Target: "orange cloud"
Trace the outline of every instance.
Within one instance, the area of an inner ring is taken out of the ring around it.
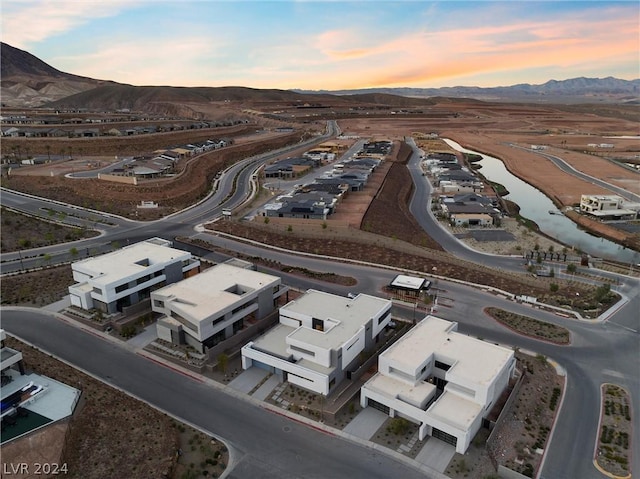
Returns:
[[[497,27],[489,26],[478,29],[458,29],[439,32],[420,32],[403,36],[384,42],[371,42],[371,47],[341,51],[339,55],[333,51],[333,58],[343,59],[367,58],[365,63],[358,63],[358,75],[342,79],[345,83],[361,85],[363,80],[370,86],[401,86],[427,84],[436,80],[461,78],[494,72],[520,71],[526,69],[583,66],[591,62],[602,66],[623,61],[638,65],[638,25],[634,18],[627,17],[584,21],[550,20],[546,22],[527,22]]]

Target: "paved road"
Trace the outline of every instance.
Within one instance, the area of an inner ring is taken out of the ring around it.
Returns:
[[[119,346],[38,312],[14,311],[3,310],[3,327],[12,333],[127,392],[136,396],[156,407],[219,436],[223,436],[230,446],[235,465],[228,477],[241,479],[250,478],[364,478],[416,478],[435,477],[407,463],[375,450],[314,429],[263,409],[247,401],[237,399],[220,390],[164,367]]]
[[[628,388],[636,410],[640,400],[640,389],[637,373],[640,369],[640,344],[639,337],[640,285],[638,281],[625,278],[618,290],[628,298],[626,305],[610,315],[605,323],[587,324],[565,319],[502,300],[493,296],[449,282],[439,283],[454,300],[453,308],[440,308],[437,314],[447,319],[459,321],[461,331],[493,341],[529,349],[556,359],[568,372],[566,395],[542,473],[545,478],[601,477],[590,462],[597,433],[597,416],[599,408],[599,385],[607,380]],[[239,173],[238,185],[242,185],[226,205],[239,204],[246,196],[250,177],[257,161],[234,166],[215,193],[200,205],[163,220],[145,224],[116,219],[112,228],[106,228],[102,238],[80,242],[81,248],[109,248],[110,241],[133,242],[156,235],[168,238],[193,234],[192,226],[218,215],[222,208],[220,201],[227,196],[233,177]],[[342,294],[354,290],[376,294],[396,274],[389,270],[325,261],[262,249],[211,236],[213,242],[231,250],[275,259],[284,263],[356,277],[359,284],[353,288],[332,286],[284,274],[284,281],[302,288],[315,287]],[[475,252],[463,246],[439,227],[429,212],[429,184],[416,168],[419,159],[415,153],[408,166],[417,186],[411,208],[419,223],[452,253],[476,263],[521,270],[520,259],[498,257]],[[573,343],[571,347],[561,347],[520,337],[492,322],[482,314],[482,307],[494,305],[566,326],[572,331]],[[259,477],[259,464],[252,462],[263,453],[252,449],[264,446],[235,430],[238,426],[250,428],[242,416],[232,425],[226,422],[233,416],[219,417],[216,408],[200,409],[200,393],[212,399],[199,388],[196,395],[189,398],[198,414],[191,414],[191,407],[179,409],[187,420],[203,417],[203,427],[220,432],[247,455],[248,459],[237,471],[238,477]],[[3,313],[3,327],[28,339],[35,331],[23,323],[10,319]],[[83,364],[81,360],[87,353],[87,342],[77,337],[63,349]],[[69,253],[70,244],[40,249],[55,256],[55,262],[63,258],[72,259]],[[2,255],[2,273],[20,268],[18,254]],[[138,382],[128,378],[121,386],[136,391],[154,386],[146,378]],[[281,424],[259,422],[264,437],[270,434],[280,435]],[[353,461],[354,469],[361,470],[357,461],[361,461],[365,469],[375,462],[375,458],[356,454]],[[38,200],[17,199],[16,209],[34,208],[39,212]],[[635,414],[633,443],[640,444],[640,415]],[[282,463],[278,457],[271,457],[266,463],[270,476]],[[85,360],[99,373],[114,378],[113,371],[104,371],[89,357]],[[281,459],[286,463],[297,454],[295,446],[289,446]],[[37,341],[61,341],[59,331],[53,338],[37,336]],[[322,451],[327,463],[332,456],[332,448],[328,445]],[[634,454],[632,469],[640,471],[640,458]],[[114,345],[103,353],[121,354]],[[338,450],[336,462],[340,464],[345,458]],[[161,380],[173,383],[173,375]],[[411,316],[414,312],[405,310],[403,314]],[[7,194],[3,191],[2,200],[4,205]],[[215,397],[218,402],[231,401]],[[302,440],[301,445],[312,447]],[[184,387],[191,393],[192,386]],[[62,348],[61,343],[51,347]],[[157,399],[164,405],[164,398]]]
[[[607,322],[586,322],[565,318],[504,299],[457,283],[439,280],[437,286],[440,296],[450,298],[447,307],[441,305],[435,314],[446,319],[459,322],[461,332],[503,344],[542,354],[560,363],[567,372],[567,386],[564,402],[544,465],[543,476],[547,478],[600,478],[601,474],[592,466],[591,457],[598,431],[599,387],[603,382],[614,382],[626,388],[631,393],[633,404],[640,404],[640,337],[637,332],[640,328],[640,281],[628,279],[621,289],[627,301]],[[395,275],[395,271],[365,266],[355,266],[307,257],[293,257],[288,253],[270,249],[266,250],[250,245],[236,243],[228,239],[202,235],[217,246],[251,255],[257,255],[288,264],[293,264],[317,271],[332,271],[338,274],[355,277],[359,283],[350,288],[336,286],[321,288],[341,295],[353,290],[379,295],[382,287],[390,282]],[[572,346],[560,346],[519,336],[487,317],[482,310],[489,305],[557,324],[569,328],[572,333]],[[416,313],[410,308],[395,307],[393,313],[406,319],[420,319],[424,313]],[[640,415],[634,415],[634,443],[640,440]],[[299,280],[294,275],[283,280],[295,286]],[[640,466],[640,461],[634,455],[634,471]],[[305,281],[303,287],[309,287],[309,283]]]
[[[508,143],[509,146],[531,152],[542,156],[548,159],[563,171],[577,177],[611,191],[616,194],[621,196],[632,202],[640,202],[640,195],[634,194],[623,188],[612,184],[605,181],[582,172],[576,169],[560,157],[538,150],[533,150],[513,144]]]
[[[431,196],[433,192],[433,188],[427,177],[423,175],[420,165],[420,152],[413,141],[411,138],[406,142],[414,149],[407,166],[415,186],[414,192],[409,205],[410,211],[424,230],[448,252],[464,260],[494,268],[519,272],[523,272],[523,259],[519,257],[512,257],[487,254],[471,249],[457,239],[446,229],[442,227],[431,211]]]
[[[22,252],[3,253],[0,268],[1,274],[63,262],[76,260],[85,256],[106,252],[112,249],[112,243],[123,245],[156,236],[172,239],[178,236],[191,236],[195,225],[209,221],[221,216],[223,209],[235,209],[250,196],[253,187],[251,179],[256,169],[263,164],[278,156],[305,146],[309,147],[321,142],[334,135],[338,128],[336,122],[328,122],[327,133],[298,144],[290,146],[262,155],[241,160],[226,170],[216,183],[213,192],[198,204],[172,215],[156,221],[148,222],[135,221],[98,211],[90,210],[8,190],[1,188],[0,202],[5,206],[46,219],[63,219],[64,223],[98,229],[103,233],[100,237],[69,243],[49,246]],[[78,250],[77,255],[70,252],[72,246]],[[50,216],[49,210],[54,210],[56,215]],[[42,259],[47,254],[47,260]]]

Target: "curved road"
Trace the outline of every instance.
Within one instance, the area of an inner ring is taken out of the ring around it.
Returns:
[[[346,478],[425,478],[425,471],[419,471],[416,467],[370,448],[324,433],[263,409],[247,401],[237,399],[223,390],[198,381],[162,366],[111,342],[38,312],[4,310],[3,315],[3,327],[47,352],[51,353],[118,388],[132,394],[158,408],[208,431],[222,435],[230,446],[234,463],[228,477],[237,478]]]
[[[640,287],[638,280],[621,277],[623,282],[618,289],[626,298],[626,304],[609,316],[606,322],[588,323],[562,318],[523,306],[456,283],[440,281],[441,294],[451,300],[450,307],[439,307],[438,316],[459,322],[461,332],[538,352],[557,360],[567,370],[567,385],[564,401],[546,456],[542,478],[602,477],[591,462],[597,432],[597,418],[599,407],[599,387],[602,382],[614,382],[628,389],[636,409],[640,399],[639,369]],[[203,386],[193,386],[181,376],[150,365],[139,357],[112,345],[102,347],[87,341],[90,336],[56,321],[46,320],[36,314],[15,312],[5,309],[3,313],[3,328],[69,360],[127,390],[145,398],[144,388],[163,388],[166,384],[179,385],[174,401],[167,401],[162,390],[160,397],[149,397],[158,405],[213,432],[222,432],[244,455],[234,474],[239,476],[287,477],[281,468],[313,454],[315,441],[320,440],[325,460],[310,458],[310,463],[320,467],[337,453],[335,477],[362,477],[356,471],[375,470],[376,459],[368,449],[364,452],[306,428],[302,433],[290,421],[274,417],[256,408],[255,420],[245,421],[245,417],[254,417],[254,413],[243,410],[237,419],[232,415],[240,412],[225,409],[223,414],[217,414],[209,401],[238,403],[218,391],[216,395]],[[217,191],[199,205],[167,218],[151,223],[141,223],[115,218],[113,226],[104,226],[105,233],[102,238],[79,242],[78,247],[107,245],[111,241],[135,241],[156,235],[171,238],[181,235],[193,235],[192,225],[219,215],[222,209],[221,200],[228,196],[234,175],[240,174],[237,185],[242,185],[225,205],[241,203],[247,195],[249,180],[261,157],[234,166],[222,179]],[[275,259],[284,263],[321,271],[330,271],[359,279],[355,288],[322,285],[323,289],[341,294],[354,290],[376,294],[396,274],[390,270],[321,260],[258,247],[207,234],[201,236],[226,249]],[[449,234],[443,231],[430,213],[430,186],[419,170],[419,156],[415,150],[408,167],[417,186],[410,208],[420,224],[450,252],[467,260],[511,270],[522,270],[522,260],[482,254],[462,246]],[[489,320],[481,311],[490,304],[565,326],[572,331],[572,346],[561,347],[521,337]],[[51,207],[51,203],[33,199],[3,191],[2,203],[9,195],[16,209]],[[40,249],[57,259],[72,259],[68,251],[70,244]],[[2,255],[2,273],[20,268],[18,254]],[[303,288],[318,287],[315,282],[290,276],[285,281]],[[87,351],[97,348],[104,357],[114,358],[113,371],[108,364],[112,360],[96,361]],[[634,413],[634,445],[639,444],[640,415]],[[182,406],[182,386],[188,392],[194,408]],[[381,466],[382,476],[391,468],[407,466],[393,462]],[[239,424],[249,430],[257,426],[259,435],[235,430]],[[410,468],[405,471],[385,477],[412,477]],[[295,440],[284,428],[283,423],[297,430]],[[634,454],[632,469],[640,471],[640,459]],[[412,312],[395,308],[394,313],[410,318]],[[131,359],[136,365],[130,372],[123,365]],[[144,369],[149,377],[138,378],[138,368]],[[353,452],[353,469],[344,463]],[[266,446],[260,442],[268,436],[274,439]],[[264,457],[258,449],[263,447],[270,458]],[[269,456],[283,448],[281,457]],[[300,473],[302,465],[293,464],[294,469]],[[40,333],[51,328],[50,335]],[[341,455],[343,447],[349,455]],[[299,452],[296,444],[304,446]],[[308,432],[314,439],[306,438]]]
[[[540,155],[548,159],[563,171],[586,181],[592,183],[623,197],[632,202],[640,202],[640,195],[634,194],[623,188],[612,184],[605,181],[582,172],[576,169],[562,158],[545,152],[524,147],[509,143],[507,143],[509,146]]]
[[[459,258],[478,264],[485,265],[489,267],[519,272],[523,272],[523,258],[495,255],[479,252],[468,247],[464,243],[457,240],[449,231],[442,227],[431,211],[431,207],[433,188],[429,180],[423,174],[420,165],[420,152],[411,138],[407,143],[412,147],[413,152],[407,166],[415,186],[414,192],[409,205],[410,211],[424,230],[448,252]]]

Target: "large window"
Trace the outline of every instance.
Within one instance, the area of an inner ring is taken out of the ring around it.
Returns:
[[[447,371],[451,368],[451,366],[437,360],[435,362],[435,367],[442,370]]]
[[[378,325],[381,324],[389,318],[391,314],[389,310],[389,312],[379,318],[378,319]]]
[[[313,319],[312,317],[312,328],[315,329],[313,330],[324,331],[324,322],[320,319],[314,317]]]
[[[290,349],[312,357],[315,357],[315,352],[302,348],[293,345],[289,345]]]

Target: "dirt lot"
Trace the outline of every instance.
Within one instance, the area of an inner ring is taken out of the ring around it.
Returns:
[[[614,137],[626,135],[637,135],[638,115],[630,109],[592,106],[559,107],[539,105],[517,105],[446,99],[434,99],[433,104],[421,115],[385,116],[383,112],[338,120],[344,134],[400,140],[415,133],[437,133],[443,137],[449,137],[468,147],[500,157],[511,172],[540,189],[560,205],[569,205],[577,203],[581,194],[594,194],[607,192],[589,183],[562,172],[539,155],[509,146],[505,143],[527,146],[535,144],[548,146],[551,153],[555,153],[589,174],[636,192],[640,191],[640,175],[599,155],[635,157],[640,151],[640,141]],[[252,145],[235,145],[231,148],[205,155],[182,175],[172,180],[153,180],[137,187],[105,183],[94,180],[70,180],[57,177],[28,178],[13,176],[2,183],[8,187],[132,217],[137,213],[135,206],[142,200],[159,202],[159,209],[142,213],[148,215],[139,219],[154,219],[192,203],[204,195],[215,173],[241,158],[296,140],[293,136],[285,141],[257,139]],[[2,153],[10,152],[14,142],[31,151],[43,153],[46,145],[50,143],[50,151],[74,151],[87,156],[109,152],[117,155],[138,154],[168,145],[168,134],[150,134],[134,138],[61,140],[52,147],[50,139],[8,139],[3,142]],[[200,131],[176,132],[175,144],[214,136],[239,137],[255,131],[255,125],[278,122],[259,115],[260,105],[241,105],[244,113],[256,119],[256,124]],[[630,245],[640,242],[640,235],[625,233],[623,241]],[[322,126],[317,120],[303,127],[316,131]],[[604,150],[590,145],[602,143],[612,144],[613,148]],[[616,240],[621,233],[616,230],[607,237]],[[404,185],[401,195],[408,194]]]
[[[2,219],[3,232],[0,243],[0,252],[2,253],[62,243],[97,236],[98,232],[86,229],[66,227],[55,222],[60,219],[53,211],[49,217],[50,221],[43,221],[2,208],[0,212]]]
[[[201,155],[187,162],[183,172],[174,178],[164,178],[145,181],[137,186],[109,182],[96,179],[70,179],[60,176],[38,176],[12,175],[3,178],[2,186],[81,206],[139,219],[154,219],[187,207],[202,199],[209,191],[215,174],[239,160],[255,154],[272,150],[299,141],[301,133],[290,133],[268,139],[257,136],[251,141],[243,142]],[[152,201],[158,203],[160,208],[152,210],[139,210],[135,207],[142,201]]]
[[[69,472],[65,476],[79,479],[140,477],[180,479],[184,478],[217,477],[222,473],[228,462],[228,453],[222,444],[182,424],[146,405],[13,338],[7,337],[7,346],[21,351],[27,368],[81,390],[82,394],[80,402],[67,429],[60,431],[46,429],[32,436],[12,442],[2,447],[2,459],[4,463],[19,463],[35,457],[41,462],[66,463]],[[38,443],[42,434],[46,442],[55,440],[64,442],[61,449],[51,450],[51,456],[44,458],[32,449]]]
[[[453,139],[463,146],[501,159],[509,171],[542,191],[560,207],[579,204],[581,194],[611,194],[611,191],[603,189],[560,170],[549,160],[535,153],[510,146],[510,143],[528,148],[532,145],[543,145],[548,147],[545,152],[559,156],[576,168],[590,175],[626,189],[633,193],[640,194],[640,174],[609,160],[621,156],[633,157],[640,154],[640,140],[615,137],[628,135],[637,137],[638,121],[622,114],[618,117],[598,115],[592,112],[569,112],[549,107],[526,105],[504,105],[456,102],[446,105],[450,114],[443,118],[363,118],[339,120],[342,130],[354,135],[370,135],[376,132],[385,132],[392,138],[401,138],[407,135],[438,133],[440,137]],[[640,235],[626,232],[611,226],[582,218],[583,227],[595,229],[601,235],[632,248],[640,248]],[[613,148],[603,149],[587,145],[600,143],[612,144]],[[612,115],[609,109],[602,114]]]
[[[639,134],[637,121],[580,113],[571,113],[548,107],[526,105],[466,104],[448,104],[452,115],[443,119],[403,119],[385,118],[340,120],[342,130],[354,134],[367,135],[377,131],[383,131],[396,138],[416,132],[427,133],[435,132],[444,138],[451,138],[467,148],[474,149],[500,158],[511,172],[547,194],[551,198],[563,205],[570,205],[580,201],[580,194],[595,194],[607,192],[589,183],[562,172],[542,156],[506,145],[512,143],[520,146],[543,145],[550,147],[545,152],[560,156],[578,169],[588,174],[628,189],[635,193],[640,193],[640,175],[602,157],[608,153],[612,158],[620,154],[631,155],[640,153],[640,140],[610,137]],[[603,143],[612,144],[613,148],[605,150],[587,145]]]
[[[553,366],[542,356],[533,357],[517,352],[516,356],[519,361],[519,366],[527,371],[512,407],[504,421],[494,430],[495,442],[492,447],[498,463],[529,477],[535,477],[542,460],[541,451],[545,449],[560,401],[564,387],[564,379],[556,373]],[[479,451],[482,458],[482,449],[487,449],[481,446]],[[451,477],[460,478],[460,474],[455,474]]]

